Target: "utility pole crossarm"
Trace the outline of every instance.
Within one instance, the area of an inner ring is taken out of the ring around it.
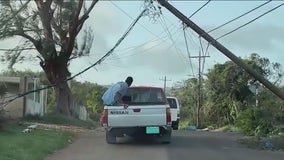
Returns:
[[[226,48],[212,37],[203,30],[193,22],[190,20],[178,10],[170,4],[165,0],[157,0],[161,5],[167,9],[184,23],[189,27],[210,43],[217,49],[226,56],[239,66],[241,67],[252,76],[260,82],[266,87],[283,100],[284,100],[284,93],[270,82],[261,75],[255,71],[243,62],[229,50]]]

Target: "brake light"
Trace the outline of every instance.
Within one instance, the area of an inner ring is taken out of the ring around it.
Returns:
[[[108,110],[106,109],[105,108],[102,114],[102,117],[101,122],[102,126],[107,126],[108,124]]]
[[[167,108],[166,111],[166,119],[167,125],[171,125],[172,123],[171,117],[171,113],[170,108]]]

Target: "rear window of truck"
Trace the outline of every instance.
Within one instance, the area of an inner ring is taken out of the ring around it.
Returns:
[[[124,101],[125,101],[130,105],[142,105],[165,104],[167,103],[166,98],[162,89],[158,88],[129,88],[125,97],[124,96]]]

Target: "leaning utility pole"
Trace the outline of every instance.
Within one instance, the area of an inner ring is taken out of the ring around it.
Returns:
[[[284,100],[284,93],[261,75],[255,71],[243,62],[229,50],[208,34],[193,22],[190,20],[178,10],[170,4],[165,0],[157,0],[158,2],[172,13],[177,17],[184,23],[193,30],[206,40],[217,49],[226,56],[239,66],[241,67],[247,72],[271,91],[283,100]]]

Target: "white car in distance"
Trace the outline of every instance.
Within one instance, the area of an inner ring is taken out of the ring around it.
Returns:
[[[168,95],[167,99],[168,103],[169,103],[171,112],[172,126],[173,130],[178,130],[180,118],[180,105],[178,99],[175,97],[169,97]]]

